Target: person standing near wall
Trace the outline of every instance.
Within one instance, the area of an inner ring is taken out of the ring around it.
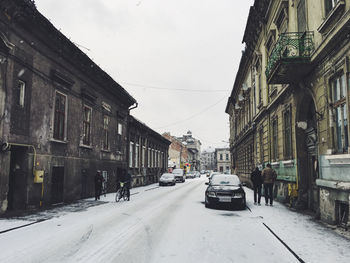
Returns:
[[[267,167],[263,169],[262,174],[264,186],[265,203],[266,207],[270,202],[270,206],[274,205],[273,204],[273,189],[274,183],[277,177],[277,175],[274,169],[271,168],[271,164],[269,163],[265,166]]]
[[[257,166],[256,168],[251,174],[251,180],[253,184],[254,196],[254,202],[255,206],[256,204],[260,205],[261,197],[261,192],[263,180],[261,173],[261,172]]]
[[[101,172],[98,170],[95,175],[94,179],[95,185],[95,200],[99,200],[100,198],[102,187],[103,178]]]

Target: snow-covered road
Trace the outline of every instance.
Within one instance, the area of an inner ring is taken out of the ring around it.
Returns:
[[[250,209],[233,211],[221,209],[205,209],[204,204],[205,178],[188,180],[183,184],[178,183],[175,187],[167,187],[155,188],[156,185],[132,189],[133,194],[130,202],[115,203],[113,194],[102,197],[98,205],[91,199],[80,202],[82,210],[76,206],[64,207],[20,220],[0,220],[0,232],[6,229],[30,223],[34,219],[50,218],[45,221],[0,234],[0,262],[142,262],[300,262],[265,226],[266,225],[277,235],[305,262],[348,262],[350,257],[350,242],[311,220],[311,218],[291,211],[276,202],[273,207],[257,206],[252,205],[252,192],[247,188],[247,204]]]

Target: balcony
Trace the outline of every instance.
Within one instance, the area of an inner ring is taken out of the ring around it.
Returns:
[[[311,67],[310,62],[311,55],[314,51],[313,32],[302,32],[304,33],[295,32],[293,33],[282,33],[275,44],[269,57],[265,72],[268,84],[286,84],[296,82],[302,77],[307,74]]]

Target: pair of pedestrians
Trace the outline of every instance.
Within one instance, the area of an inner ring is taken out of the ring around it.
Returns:
[[[261,193],[262,185],[264,185],[265,206],[266,205],[273,205],[273,189],[274,183],[277,177],[277,175],[274,169],[272,169],[271,164],[268,163],[266,169],[265,167],[261,173],[258,167],[251,173],[251,180],[253,184],[254,196],[254,204],[256,204],[260,205],[261,197]]]

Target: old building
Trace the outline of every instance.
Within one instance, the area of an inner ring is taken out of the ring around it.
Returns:
[[[134,186],[146,185],[152,183],[158,182],[160,175],[168,170],[168,149],[171,142],[134,117],[130,115],[128,123],[129,143],[129,151],[128,155],[129,165],[129,171],[131,172]]]
[[[201,170],[214,170],[216,169],[215,156],[215,151],[212,151],[206,150],[201,152]]]
[[[71,42],[44,17],[37,11],[33,0],[6,0],[0,2],[0,138],[1,142],[0,165],[0,211],[42,206],[75,200],[83,197],[92,196],[94,191],[94,176],[97,170],[101,170],[105,178],[108,191],[115,190],[116,176],[128,168],[127,157],[127,121],[130,107],[136,103],[135,99]]]
[[[231,158],[230,149],[228,148],[215,148],[215,161],[216,165],[215,170],[222,173],[231,173]]]
[[[163,137],[170,141],[171,143],[169,146],[168,154],[169,154],[169,162],[175,165],[174,166],[170,168],[183,168],[185,163],[188,163],[189,159],[189,155],[188,150],[185,144],[184,144],[174,136],[172,136],[168,131],[167,133],[163,133]]]
[[[349,200],[350,184],[349,171],[350,167],[348,118],[349,114],[349,70],[350,0],[281,0],[267,1],[256,1],[251,7],[243,40],[246,45],[226,111],[230,115],[231,127],[231,150],[234,157],[233,163],[243,177],[247,178],[248,172],[255,164],[261,167],[270,162],[279,175],[275,194],[278,199],[289,202],[299,208],[307,208],[319,215],[321,219],[330,223],[345,225],[349,223]],[[237,153],[243,150],[243,156]]]
[[[181,137],[176,138],[186,144],[186,146],[189,151],[191,155],[191,156],[189,159],[190,164],[191,166],[191,170],[195,170],[199,171],[200,169],[200,162],[201,148],[201,144],[200,140],[197,139],[192,136],[192,132],[188,130],[187,134],[186,134]]]

